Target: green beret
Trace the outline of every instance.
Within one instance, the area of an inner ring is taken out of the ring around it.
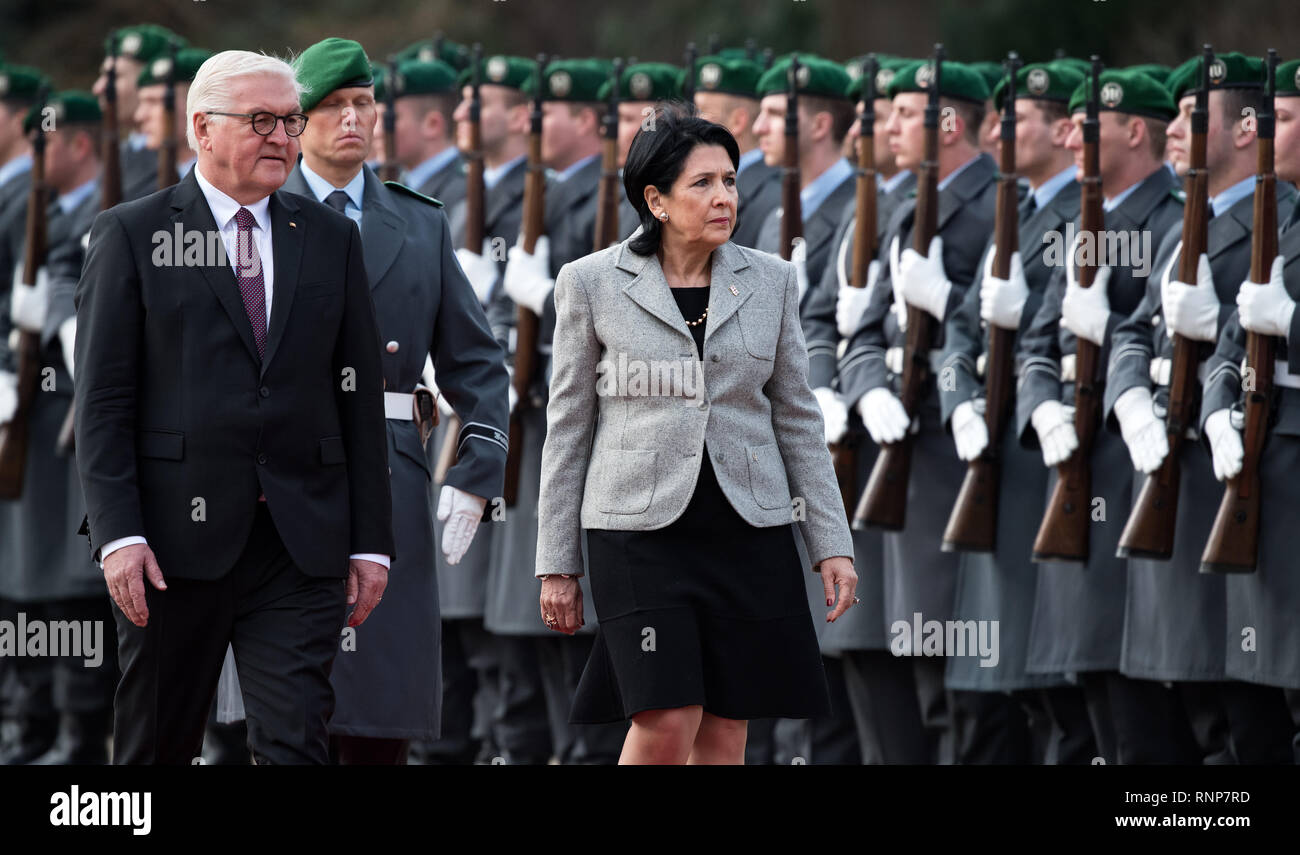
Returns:
[[[106,43],[106,55],[111,52],[112,39],[117,38],[117,54],[146,64],[157,58],[168,54],[171,41],[176,40],[181,48],[187,46],[187,41],[166,28],[153,24],[148,23],[121,28],[110,34]]]
[[[1131,71],[1135,71],[1146,74],[1161,83],[1166,84],[1172,70],[1167,66],[1157,63],[1146,63],[1127,67]]]
[[[52,130],[57,131],[63,124],[92,123],[99,124],[102,120],[102,112],[97,98],[89,92],[77,90],[68,90],[53,94],[46,100],[45,107],[52,108],[54,125]],[[40,126],[42,115],[42,108],[39,104],[31,107],[24,120],[24,131],[29,133]]]
[[[41,71],[33,67],[17,65],[0,64],[0,99],[12,99],[24,102],[33,102],[43,84],[49,85],[49,81]]]
[[[1057,66],[1063,66],[1085,76],[1091,73],[1091,61],[1073,57],[1058,57],[1047,64]]]
[[[1293,60],[1288,62],[1279,64],[1275,73],[1275,97],[1295,97],[1300,96],[1300,60]]]
[[[1210,89],[1243,88],[1261,88],[1264,84],[1264,64],[1262,60],[1234,52],[1215,55],[1209,67],[1209,79]],[[1169,76],[1165,85],[1175,103],[1186,95],[1192,94],[1200,88],[1202,58],[1198,56],[1188,60],[1178,66]]]
[[[990,92],[982,75],[968,65],[945,60],[941,68],[940,96],[983,104],[990,98]],[[890,99],[903,92],[927,92],[929,84],[933,77],[933,59],[913,61],[896,72],[887,91]]]
[[[400,62],[397,67],[393,95],[396,99],[405,96],[456,93],[456,70],[446,63],[439,61],[422,61],[417,59]]]
[[[750,98],[757,98],[757,83],[763,72],[761,66],[756,62],[743,57],[735,58],[719,54],[699,58],[695,65],[695,92],[716,92]],[[685,69],[680,71],[679,86],[685,86]]]
[[[305,90],[301,97],[301,108],[304,113],[309,112],[334,90],[347,87],[373,86],[373,75],[371,65],[362,46],[357,41],[331,37],[316,43],[305,50],[295,59],[294,68],[298,80]]]
[[[1005,78],[1005,72],[1001,63],[992,61],[979,61],[967,64],[983,77],[987,86],[991,93],[996,86]]]
[[[486,85],[494,85],[517,89],[522,89],[527,81],[531,80],[535,75],[536,61],[514,56],[495,55],[481,60],[480,83]],[[467,67],[460,72],[457,81],[458,88],[472,84],[473,68]]]
[[[1084,79],[1083,75],[1066,66],[1047,63],[1033,63],[1019,68],[1016,77],[1016,97],[1055,101],[1065,104]],[[997,110],[1003,110],[1003,100],[1006,88],[1005,78],[998,83],[993,92],[993,99]]]
[[[387,82],[388,72],[385,66],[371,62],[371,72],[374,90],[374,97],[377,102],[381,102],[386,101],[387,95]]]
[[[604,61],[597,59],[566,59],[550,62],[543,73],[543,100],[574,102],[599,102],[599,90],[609,76],[612,67]],[[534,78],[530,78],[522,89],[526,95],[535,96]]]
[[[210,51],[198,48],[186,48],[177,52],[175,66],[175,82],[180,83],[192,82],[200,66],[213,55]],[[166,54],[145,65],[137,79],[137,87],[142,88],[147,86],[166,83],[172,64],[171,56]]]
[[[1176,107],[1167,90],[1154,79],[1142,73],[1124,69],[1103,70],[1100,79],[1100,97],[1099,110],[1126,113],[1168,121],[1176,115]],[[1090,86],[1091,74],[1072,93],[1067,110],[1073,114],[1085,110]]]
[[[625,66],[619,80],[619,102],[635,101],[648,102],[671,99],[681,99],[683,95],[681,84],[682,69],[671,64],[658,62],[645,62]],[[598,91],[598,100],[607,101],[611,93],[611,81],[607,78]]]
[[[442,61],[458,71],[468,68],[472,62],[470,50],[465,46],[447,39],[440,39],[436,45],[434,39],[423,39],[405,47],[393,57],[399,63],[408,60],[418,60],[426,62],[436,60]]]
[[[877,54],[877,71],[875,77],[875,98],[888,98],[888,89],[895,75],[900,69],[917,60],[889,55]],[[865,67],[866,57],[860,57],[847,63],[845,67],[851,81],[846,90],[846,96],[855,101],[861,100],[865,81],[862,76]]]
[[[838,63],[810,54],[799,53],[798,58],[801,66],[796,83],[797,91],[802,94],[838,99],[844,99],[850,81],[848,73]],[[785,56],[775,62],[760,78],[757,84],[757,93],[760,98],[773,94],[785,94],[788,90],[788,70],[791,64],[791,56]]]

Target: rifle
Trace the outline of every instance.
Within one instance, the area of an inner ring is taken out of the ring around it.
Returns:
[[[387,79],[384,94],[384,103],[385,107],[383,119],[384,137],[383,145],[384,161],[379,171],[380,181],[397,181],[400,175],[400,166],[397,160],[395,133],[396,117],[394,104],[398,79],[397,62],[390,58],[387,69]]]
[[[1197,376],[1199,343],[1175,333],[1173,337],[1173,356],[1166,421],[1168,452],[1157,471],[1147,477],[1133,506],[1118,543],[1117,556],[1169,560],[1173,553],[1181,475],[1180,453],[1189,427],[1195,425],[1199,411],[1200,384]],[[1190,167],[1184,178],[1185,206],[1182,227],[1182,245],[1179,260],[1179,282],[1196,283],[1199,257],[1206,251],[1209,208],[1206,151],[1208,120],[1209,67],[1214,61],[1213,49],[1207,44],[1203,49],[1200,82],[1191,116]]]
[[[1014,379],[1014,347],[1017,330],[989,324],[985,386],[985,419],[989,442],[981,455],[968,463],[968,468],[944,532],[942,544],[943,551],[993,552],[996,546],[997,523],[1001,468],[1000,439],[1011,408]],[[1019,221],[1015,148],[1016,128],[1016,75],[1021,63],[1017,53],[1011,52],[1004,64],[1007,74],[1000,138],[1001,142],[992,274],[1004,280],[1010,277],[1011,257],[1018,248]]]
[[[482,252],[485,233],[485,200],[484,165],[481,134],[481,100],[480,96],[482,49],[481,44],[475,43],[472,50],[471,95],[469,109],[469,148],[463,154],[467,165],[464,247],[475,253]],[[434,469],[435,484],[444,482],[448,471],[456,463],[461,422],[458,416],[454,414],[447,419],[444,437]]]
[[[25,478],[25,468],[30,437],[30,419],[32,407],[40,384],[41,363],[40,354],[40,331],[18,327],[17,405],[11,420],[0,427],[0,499],[15,500],[21,497]],[[47,253],[47,206],[50,196],[45,177],[45,139],[40,120],[33,131],[31,181],[27,204],[24,257],[21,282],[25,285],[34,286]],[[48,97],[48,87],[42,86],[37,98],[37,115],[43,119],[44,106]]]
[[[1076,338],[1075,414],[1074,421],[1078,444],[1073,453],[1058,466],[1059,477],[1050,497],[1033,546],[1032,559],[1036,561],[1059,560],[1083,562],[1088,559],[1091,497],[1090,456],[1100,416],[1102,382],[1096,380],[1100,347],[1085,339]],[[1099,143],[1100,59],[1094,54],[1083,132],[1083,178],[1081,182],[1081,233],[1099,238],[1104,227],[1103,199],[1100,174]],[[1076,254],[1075,262],[1079,286],[1085,288],[1092,286],[1097,269],[1095,258],[1085,265]]]
[[[164,117],[163,139],[158,156],[158,189],[164,189],[178,182],[177,165],[177,151],[178,143],[175,129],[176,119],[175,88],[176,60],[178,48],[178,40],[172,39],[169,44],[170,64],[166,77],[163,105]]]
[[[510,416],[504,498],[506,506],[513,507],[517,498],[523,447],[522,410],[529,404],[529,389],[536,366],[536,356],[540,319],[527,307],[520,305],[517,313],[515,359],[512,383],[517,396],[516,406]],[[544,231],[545,168],[541,156],[544,70],[547,63],[546,54],[538,54],[535,76],[535,93],[530,118],[531,122],[523,199],[522,246],[527,253],[534,252],[537,241]]]
[[[798,74],[801,67],[797,55],[792,53],[790,65],[787,70],[787,97],[784,121],[784,144],[782,170],[782,214],[780,226],[780,252],[783,260],[790,260],[796,240],[802,240],[801,181],[799,162],[798,131]]]
[[[909,430],[899,442],[882,445],[853,519],[854,527],[872,526],[889,530],[900,530],[905,526],[907,497],[912,455],[912,434]],[[944,51],[942,44],[936,44],[934,56],[933,74],[924,115],[925,150],[917,185],[918,189],[914,220],[913,248],[923,255],[928,254],[930,243],[937,231],[939,122],[941,74]],[[915,416],[930,377],[929,353],[933,337],[933,318],[925,311],[907,304],[907,321],[902,386],[900,400],[909,416]]]
[[[620,182],[618,158],[618,120],[619,83],[623,68],[622,59],[615,59],[612,64],[610,93],[606,113],[602,122],[602,173],[598,190],[593,251],[600,251],[619,241],[619,216]]]
[[[1227,482],[1222,500],[1201,559],[1201,572],[1254,572],[1257,564],[1261,485],[1260,466],[1271,409],[1275,341],[1273,337],[1246,332],[1247,365],[1254,371],[1254,386],[1245,395],[1244,457],[1241,471]],[[1269,280],[1272,262],[1278,252],[1278,232],[1274,152],[1275,118],[1273,107],[1276,85],[1277,51],[1269,49],[1266,63],[1267,71],[1266,99],[1257,119],[1257,173],[1254,199],[1250,280],[1263,284]]]
[[[684,53],[684,67],[685,73],[682,86],[683,94],[683,101],[689,104],[694,104],[695,84],[695,69],[697,54],[695,42],[689,42]]]

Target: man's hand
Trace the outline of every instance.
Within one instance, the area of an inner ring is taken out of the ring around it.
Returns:
[[[76,316],[71,316],[62,322],[58,330],[58,336],[66,368],[70,377],[74,376],[74,353],[76,330]]]
[[[824,434],[828,444],[838,442],[843,436],[847,430],[848,422],[848,409],[835,392],[828,387],[819,387],[813,391],[822,411],[824,423]]]
[[[381,564],[362,559],[353,559],[349,560],[349,571],[346,584],[347,604],[356,606],[348,620],[348,627],[356,627],[361,625],[381,600],[387,583],[388,569]]]
[[[1099,346],[1103,343],[1110,311],[1107,287],[1111,272],[1110,267],[1102,266],[1097,268],[1092,285],[1084,289],[1078,282],[1074,261],[1076,242],[1066,257],[1067,287],[1062,306],[1061,324],[1076,336]]]
[[[1247,281],[1241,284],[1237,299],[1240,324],[1247,330],[1262,335],[1288,337],[1296,304],[1287,293],[1283,278],[1283,258],[1279,256],[1274,259],[1270,273],[1270,281],[1266,284],[1258,284]]]
[[[828,608],[833,606],[832,610],[828,611],[826,621],[833,622],[841,616],[858,601],[855,595],[858,579],[851,559],[845,556],[838,556],[825,559],[817,566],[817,572],[821,575]]]
[[[481,254],[468,248],[456,248],[455,254],[480,303],[486,304],[493,286],[499,274],[498,264],[491,256],[491,239],[484,237]]]
[[[837,331],[845,338],[850,337],[855,331],[868,304],[868,299],[881,268],[878,260],[874,259],[869,262],[866,286],[858,288],[845,284],[840,286],[837,299],[836,314]]]
[[[445,484],[441,489],[436,518],[444,523],[443,536],[441,548],[449,565],[454,565],[459,562],[470,545],[483,514],[487,499]]]
[[[543,314],[547,299],[554,287],[554,282],[549,273],[549,239],[545,236],[539,237],[531,254],[523,250],[522,235],[516,245],[509,250],[507,265],[504,276],[504,287],[506,292],[516,304],[524,306],[539,316]]]
[[[1019,328],[1021,317],[1029,292],[1019,251],[1011,255],[1009,279],[999,279],[993,275],[992,268],[995,252],[988,253],[980,290],[981,308],[980,312],[982,320],[1000,328],[1014,330]]]
[[[923,256],[910,247],[903,252],[899,266],[902,296],[907,303],[925,310],[938,321],[943,321],[952,285],[947,276],[943,264],[943,239],[936,235],[931,241],[927,255]]]
[[[965,463],[978,458],[988,445],[989,437],[984,413],[986,404],[983,397],[961,402],[956,406],[951,417],[951,426],[958,457]]]
[[[890,390],[884,387],[875,387],[867,392],[858,402],[858,410],[865,426],[873,441],[878,445],[893,443],[902,440],[910,426],[910,419],[901,402]]]
[[[1192,340],[1212,342],[1217,338],[1220,304],[1215,290],[1211,268],[1207,255],[1202,253],[1198,260],[1196,285],[1171,280],[1173,260],[1166,268],[1162,281],[1162,307],[1168,328],[1171,332]]]
[[[1212,413],[1205,420],[1205,433],[1211,447],[1214,472],[1217,480],[1225,481],[1236,476],[1241,471],[1244,457],[1244,451],[1240,431],[1233,423],[1233,413],[1225,407]]]
[[[808,289],[807,257],[807,246],[804,240],[800,239],[795,242],[791,252],[790,262],[795,265],[796,271],[798,295],[800,302]]]
[[[1133,464],[1136,470],[1145,474],[1150,474],[1158,469],[1169,451],[1165,424],[1154,413],[1151,391],[1141,386],[1135,386],[1122,393],[1115,402],[1113,409],[1120,426],[1123,439],[1128,446]]]
[[[133,544],[113,551],[102,563],[105,580],[111,597],[127,618],[138,627],[145,627],[149,617],[144,580],[145,576],[156,590],[163,591],[167,589],[162,572],[150,547],[145,544]]]
[[[1056,466],[1068,458],[1078,446],[1078,438],[1073,424],[1074,408],[1065,406],[1055,400],[1045,400],[1036,407],[1031,415],[1031,422],[1038,436],[1045,464],[1048,468]]]

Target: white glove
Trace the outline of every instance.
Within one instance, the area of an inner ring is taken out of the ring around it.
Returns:
[[[1155,415],[1151,391],[1138,385],[1122,393],[1114,404],[1114,411],[1121,428],[1121,434],[1128,447],[1134,467],[1141,473],[1150,474],[1158,468],[1168,453],[1168,444],[1164,422]]]
[[[796,266],[798,295],[801,302],[809,287],[806,258],[807,254],[807,246],[804,240],[800,239],[795,242],[791,252],[790,262]]]
[[[847,338],[853,334],[867,306],[872,289],[879,275],[880,265],[878,260],[872,259],[868,265],[867,282],[863,288],[857,288],[847,285],[841,285],[838,294],[836,310],[837,329],[840,335]]]
[[[1110,272],[1110,267],[1098,267],[1091,287],[1083,288],[1078,284],[1073,265],[1073,250],[1067,256],[1067,289],[1062,305],[1062,324],[1076,336],[1100,346],[1104,341],[1109,315],[1109,302],[1107,288]]]
[[[1220,304],[1214,286],[1211,268],[1207,255],[1203,253],[1198,259],[1197,272],[1197,283],[1193,285],[1171,279],[1173,258],[1166,267],[1161,284],[1162,306],[1168,330],[1191,340],[1214,342],[1217,338]]]
[[[40,332],[43,327],[47,313],[49,285],[45,267],[38,268],[35,285],[22,282],[22,266],[15,268],[10,308],[11,321],[19,328],[28,331]]]
[[[1046,400],[1039,404],[1031,414],[1031,422],[1038,436],[1043,455],[1045,466],[1054,467],[1066,460],[1078,446],[1078,438],[1073,424],[1074,408],[1065,406],[1055,400]]]
[[[522,234],[518,243],[509,250],[507,265],[504,276],[504,287],[507,293],[516,303],[529,309],[539,316],[543,314],[547,298],[554,287],[554,282],[549,273],[549,239],[545,236],[539,237],[532,255],[522,248]]]
[[[907,307],[901,289],[900,244],[900,237],[896,234],[891,241],[888,258],[890,266],[891,285],[894,295],[893,309],[896,315],[897,325],[900,332],[906,332],[907,326]]]
[[[930,242],[927,255],[923,256],[910,247],[903,252],[899,266],[899,273],[901,280],[901,292],[905,301],[926,311],[941,322],[946,312],[948,299],[952,286],[944,270],[942,257],[943,245],[942,238],[936,235]]]
[[[498,264],[491,256],[491,240],[485,237],[481,253],[477,253],[467,248],[459,248],[455,250],[456,257],[480,303],[486,305],[491,292],[499,274]]]
[[[1232,423],[1232,412],[1225,407],[1212,413],[1206,419],[1204,430],[1211,446],[1215,477],[1220,481],[1225,481],[1235,476],[1241,471],[1244,455],[1244,451],[1240,432]]]
[[[472,541],[486,505],[486,499],[477,496],[448,485],[442,487],[437,510],[437,520],[444,522],[442,550],[449,565],[455,565],[460,561]]]
[[[1258,284],[1247,281],[1242,284],[1237,297],[1240,324],[1246,329],[1257,334],[1288,337],[1296,304],[1287,293],[1283,281],[1283,258],[1279,256],[1274,259],[1271,269],[1269,284]]]
[[[867,392],[858,403],[858,411],[873,441],[879,445],[896,442],[904,438],[910,426],[910,419],[901,402],[890,390],[884,387],[876,387]]]
[[[951,426],[958,457],[965,463],[977,458],[987,447],[989,439],[984,413],[985,401],[982,397],[959,403],[951,415]]]
[[[982,282],[980,288],[980,316],[986,322],[1005,329],[1015,330],[1019,328],[1022,313],[1030,291],[1025,278],[1020,252],[1016,251],[1011,255],[1009,279],[999,279],[992,275],[992,268],[995,252],[988,253]]]
[[[0,424],[8,423],[12,419],[17,407],[17,375],[7,371],[0,371]]]
[[[58,331],[58,336],[66,368],[70,377],[74,374],[74,348],[76,332],[76,316],[71,316],[62,322]]]
[[[846,406],[836,393],[828,387],[821,387],[812,390],[822,410],[824,422],[825,439],[828,444],[837,442],[846,434],[848,423],[848,411]]]

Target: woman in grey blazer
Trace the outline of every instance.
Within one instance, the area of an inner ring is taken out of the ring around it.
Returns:
[[[662,109],[632,141],[623,182],[643,224],[631,239],[564,266],[556,279],[553,366],[542,467],[536,575],[543,579],[540,606],[547,626],[570,635],[583,625],[581,537],[586,534],[592,593],[601,623],[575,698],[570,720],[581,724],[631,719],[621,763],[742,763],[748,719],[764,717],[804,718],[829,713],[829,699],[791,523],[798,523],[814,570],[821,573],[831,621],[855,602],[852,542],[824,437],[821,412],[807,381],[807,354],[799,323],[795,268],[784,261],[728,242],[735,225],[737,145],[722,126]]]

